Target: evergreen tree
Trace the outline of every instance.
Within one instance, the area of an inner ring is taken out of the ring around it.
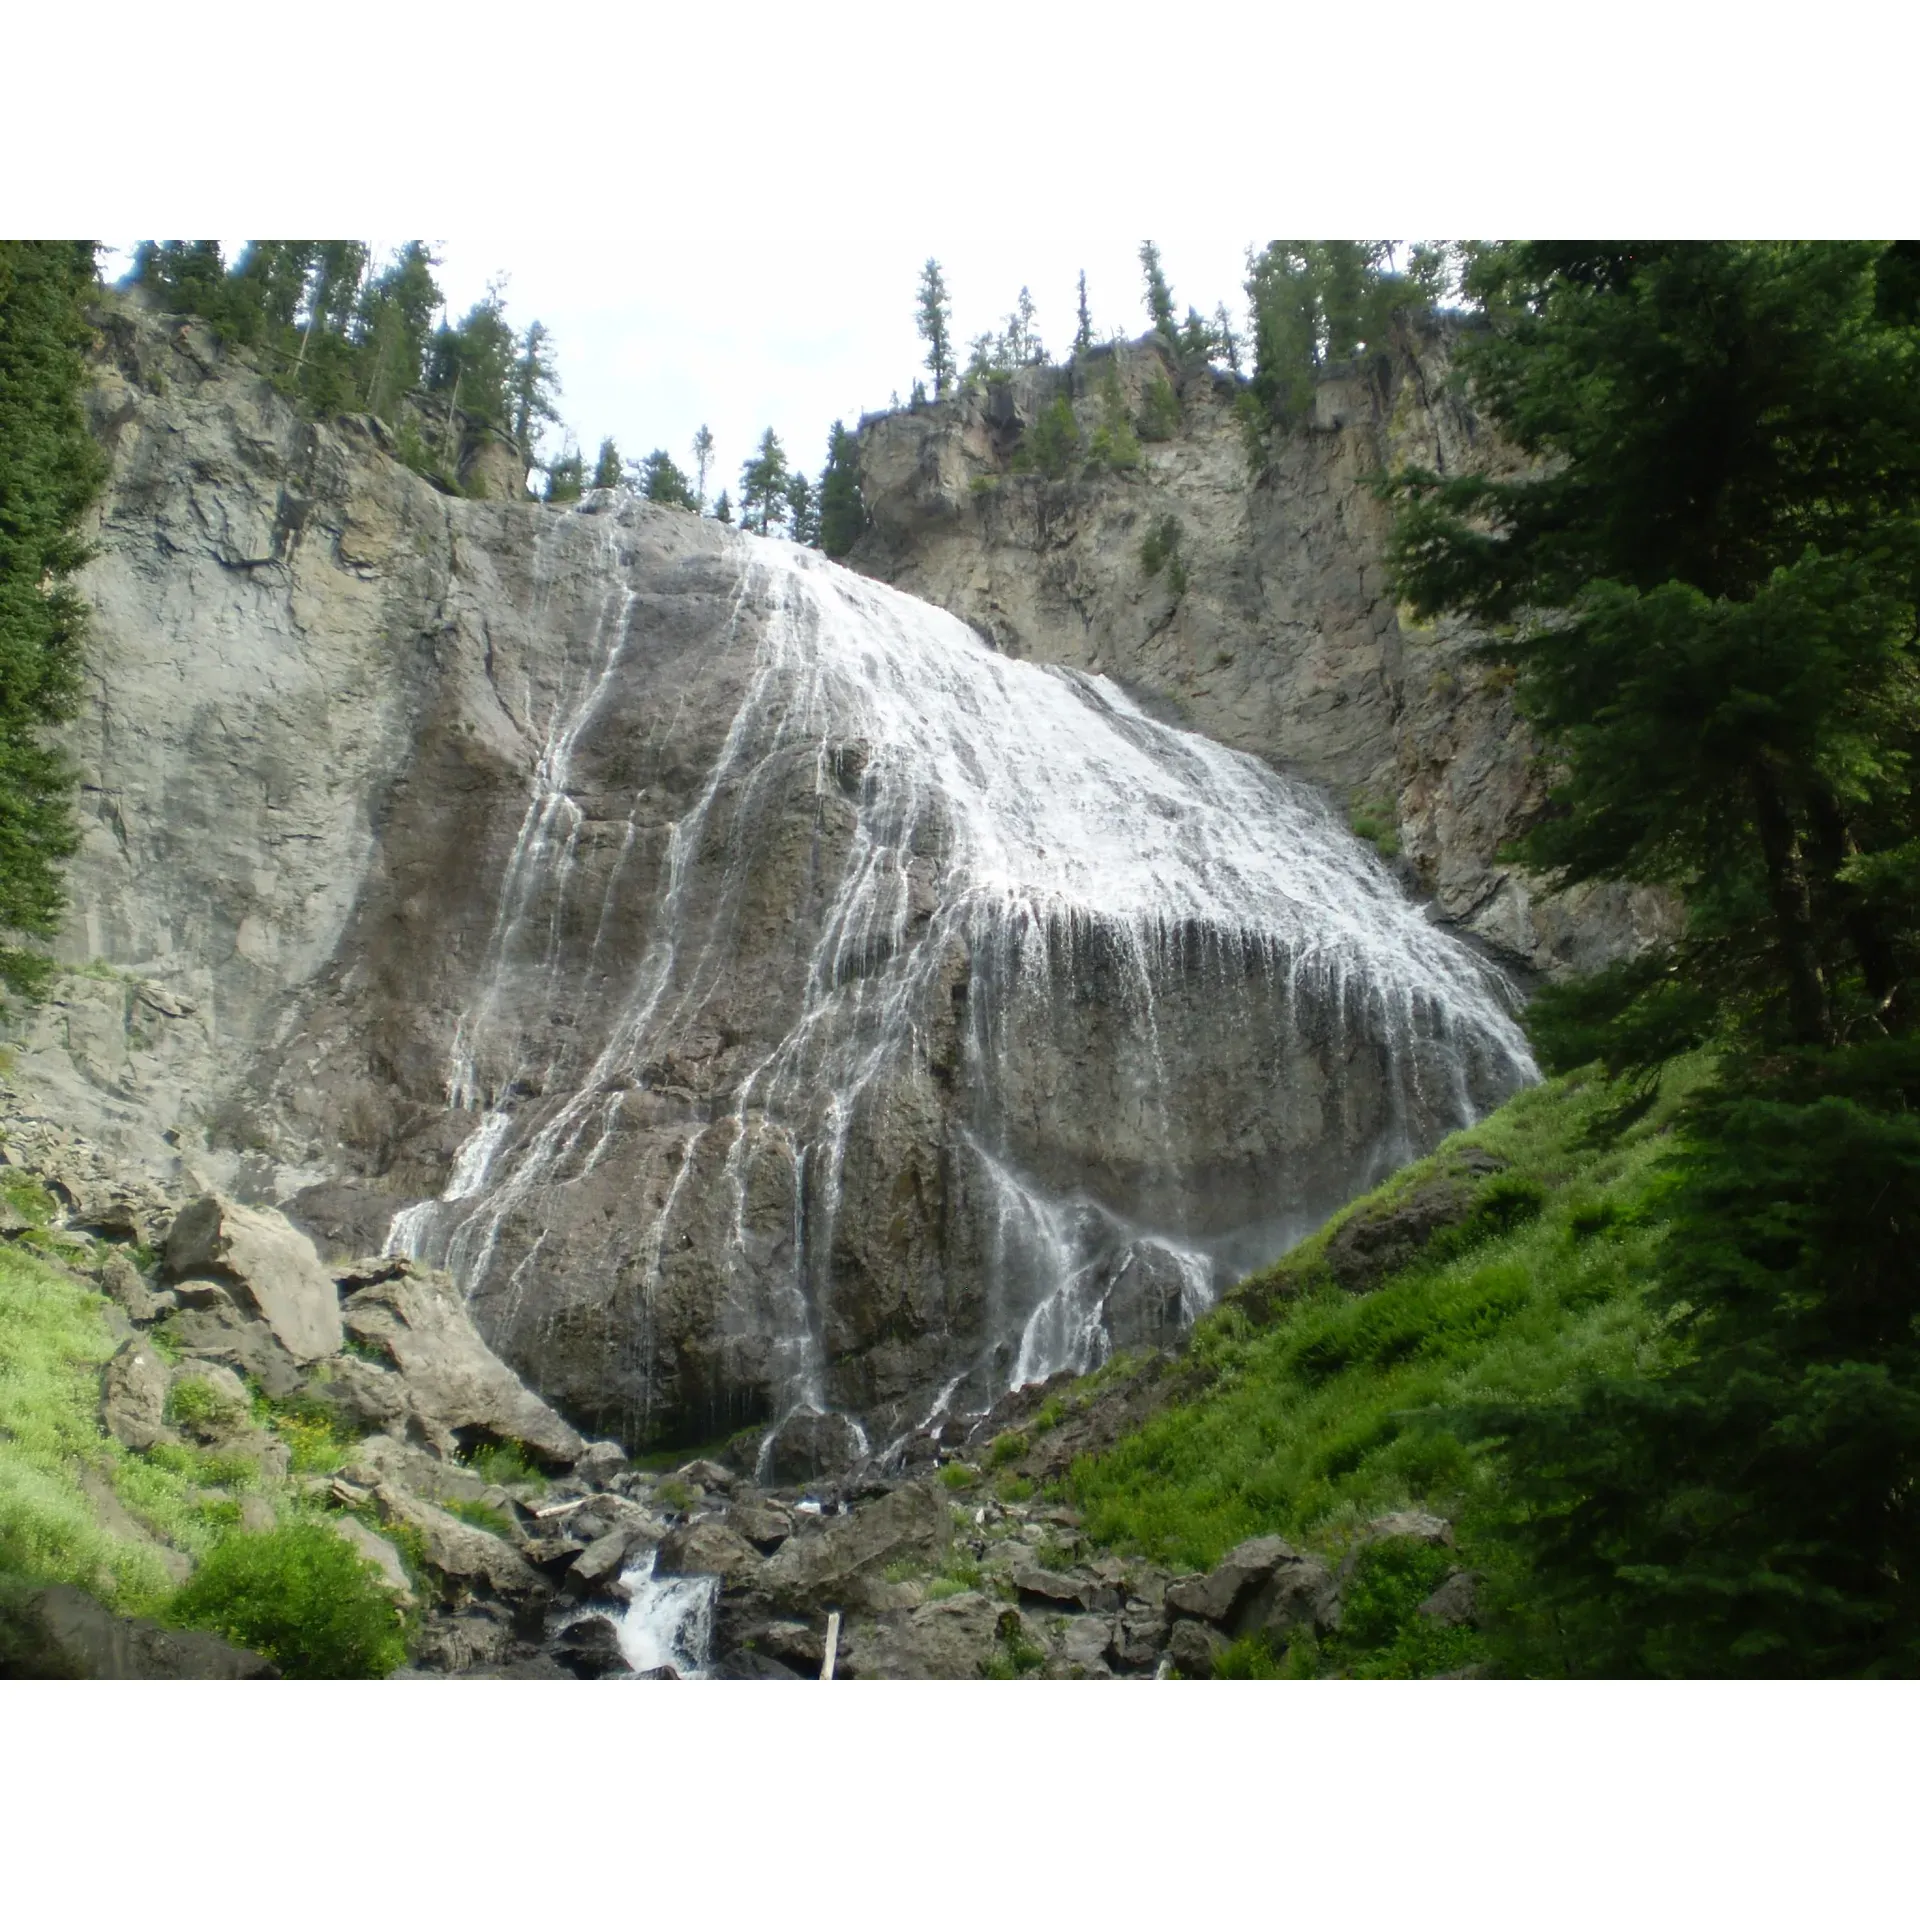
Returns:
[[[582,498],[586,485],[586,469],[584,459],[577,447],[568,439],[560,456],[548,465],[544,498],[550,504],[565,504]]]
[[[1237,375],[1242,371],[1240,338],[1233,326],[1227,305],[1223,301],[1217,304],[1214,327],[1218,349],[1231,371]]]
[[[849,552],[866,527],[866,510],[860,488],[858,441],[837,420],[830,433],[828,454],[819,489],[819,544],[828,555],[837,558]]]
[[[78,526],[102,481],[105,465],[87,430],[80,402],[89,334],[82,309],[96,284],[92,243],[0,241],[0,987],[31,994],[46,977],[47,960],[20,942],[54,934],[64,900],[59,865],[78,842],[71,811],[72,770],[47,735],[51,726],[73,715],[80,692],[80,651],[87,613],[69,578],[88,556]]]
[[[755,454],[742,468],[741,525],[748,530],[769,536],[785,522],[788,510],[787,490],[790,474],[784,450],[770,427],[765,432]]]
[[[704,512],[706,501],[706,486],[714,455],[714,438],[708,426],[704,424],[695,433],[691,449],[695,464],[695,510]]]
[[[600,444],[591,483],[593,490],[616,490],[622,483],[623,467],[615,441],[607,436]]]
[[[636,484],[643,497],[654,503],[693,512],[700,511],[699,499],[686,477],[663,449],[654,449],[636,468]]]
[[[1152,327],[1166,338],[1170,345],[1176,345],[1179,338],[1171,291],[1162,271],[1159,250],[1151,240],[1143,242],[1138,252],[1145,283],[1145,299]]]
[[[714,519],[723,524],[732,524],[732,508],[727,491],[723,488],[715,502],[713,514]]]
[[[796,544],[815,547],[820,545],[818,493],[805,473],[797,470],[790,475],[786,489],[786,503],[790,536]]]
[[[956,378],[956,367],[951,340],[951,308],[939,263],[931,257],[925,262],[918,295],[917,330],[927,344],[926,367],[933,377],[935,399],[942,398]]]
[[[523,463],[532,464],[535,441],[543,424],[559,422],[556,403],[559,383],[552,356],[550,332],[542,322],[532,321],[519,341],[510,379],[511,437]]]
[[[1565,766],[1549,811],[1520,849],[1528,864],[1566,884],[1601,878],[1659,881],[1683,892],[1689,927],[1670,968],[1620,973],[1614,1022],[1650,1018],[1677,982],[1708,990],[1724,1018],[1758,1039],[1813,1044],[1908,1024],[1920,904],[1910,766],[1920,738],[1914,604],[1920,599],[1920,332],[1886,316],[1880,298],[1881,246],[1665,245],[1626,248],[1522,246],[1483,252],[1469,277],[1493,324],[1462,348],[1480,404],[1541,468],[1516,479],[1407,473],[1394,552],[1402,592],[1419,612],[1461,611],[1503,630],[1499,653],[1518,673],[1517,700]]]
[[[417,388],[423,378],[432,317],[443,299],[432,272],[437,263],[423,242],[415,240],[404,245],[386,269],[368,282],[362,299],[358,327],[367,365],[361,403],[378,416],[391,417],[403,399]],[[263,290],[270,290],[274,284],[268,271],[262,270]],[[249,266],[260,243],[256,243],[247,256]]]
[[[1506,1611],[1521,1663],[1567,1672],[1757,1676],[1920,1672],[1920,1262],[1920,1053],[1913,1002],[1920,957],[1920,814],[1912,779],[1920,738],[1920,318],[1904,249],[1867,244],[1564,243],[1476,249],[1466,283],[1487,317],[1460,350],[1477,405],[1529,461],[1518,477],[1399,475],[1396,585],[1418,613],[1462,613],[1494,629],[1490,646],[1561,772],[1520,856],[1559,887],[1596,879],[1660,881],[1680,896],[1686,925],[1673,947],[1537,1000],[1529,1021],[1550,1066],[1593,1056],[1638,1074],[1710,1036],[1721,1077],[1691,1105],[1657,1208],[1669,1226],[1652,1292],[1669,1336],[1659,1364],[1556,1403],[1488,1410],[1468,1424],[1500,1440],[1510,1502],[1499,1524],[1519,1556]]]
[[[1077,305],[1077,319],[1072,351],[1075,359],[1089,352],[1094,344],[1085,273],[1083,268],[1078,274]]]

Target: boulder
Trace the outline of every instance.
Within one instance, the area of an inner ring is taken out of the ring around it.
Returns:
[[[71,1586],[53,1586],[8,1599],[0,1613],[0,1678],[62,1679],[278,1679],[280,1671],[265,1658],[208,1634],[167,1630],[153,1621],[116,1617],[89,1594]]]
[[[1089,1585],[1084,1579],[1036,1565],[1014,1566],[1011,1576],[1016,1592],[1024,1598],[1037,1600],[1059,1606],[1087,1609],[1090,1596]]]
[[[587,1546],[572,1562],[567,1571],[569,1583],[589,1591],[613,1584],[636,1553],[659,1538],[658,1529],[637,1520],[614,1527]],[[690,1571],[709,1571],[704,1568],[694,1568]]]
[[[857,1467],[867,1454],[860,1429],[844,1414],[800,1410],[789,1415],[772,1435],[764,1450],[759,1477],[769,1485],[795,1486],[843,1477]]]
[[[796,1612],[811,1613],[861,1603],[871,1597],[870,1590],[883,1584],[883,1569],[901,1560],[926,1564],[936,1560],[952,1539],[951,1509],[944,1489],[932,1480],[911,1482],[814,1532],[788,1539],[762,1566],[766,1591]]]
[[[1171,1612],[1218,1624],[1226,1622],[1237,1612],[1252,1589],[1264,1581],[1279,1566],[1302,1557],[1280,1536],[1266,1536],[1244,1541],[1228,1551],[1209,1573],[1171,1581],[1165,1591],[1165,1605]]]
[[[763,1502],[741,1501],[728,1508],[727,1522],[734,1532],[762,1553],[772,1553],[794,1533],[791,1515],[782,1508]]]
[[[144,1221],[126,1200],[110,1200],[80,1209],[67,1223],[72,1229],[100,1239],[144,1246],[146,1241]]]
[[[385,1518],[415,1529],[420,1538],[422,1555],[429,1566],[467,1588],[522,1607],[546,1601],[553,1595],[552,1583],[509,1542],[408,1495],[388,1483],[382,1483],[375,1496]]]
[[[143,1451],[168,1436],[164,1415],[170,1378],[169,1369],[145,1337],[136,1335],[123,1343],[108,1362],[103,1375],[101,1419],[108,1433],[127,1447]]]
[[[428,1615],[414,1636],[414,1660],[423,1668],[458,1675],[478,1667],[493,1666],[508,1659],[517,1640],[513,1613],[495,1603],[479,1602],[452,1613],[436,1612]]]
[[[374,1533],[359,1521],[346,1514],[333,1517],[332,1527],[374,1571],[384,1585],[407,1605],[412,1605],[414,1598],[412,1586],[396,1549],[391,1542]]]
[[[1469,1569],[1458,1569],[1449,1575],[1434,1593],[1421,1603],[1417,1611],[1424,1616],[1446,1626],[1472,1626],[1477,1620],[1476,1576]]]
[[[338,1293],[311,1241],[277,1211],[242,1206],[221,1196],[208,1193],[178,1214],[166,1242],[165,1275],[170,1284],[194,1278],[215,1278],[263,1320],[294,1361],[306,1365],[340,1351],[343,1329]]]
[[[273,1398],[285,1398],[297,1392],[303,1383],[303,1373],[265,1321],[249,1318],[225,1293],[208,1283],[208,1294],[218,1296],[205,1305],[177,1312],[167,1321],[167,1332],[185,1352],[236,1366]],[[191,1292],[197,1283],[188,1282],[183,1290]]]
[[[970,1592],[923,1604],[909,1612],[881,1620],[855,1619],[843,1634],[836,1665],[837,1676],[859,1679],[977,1679],[997,1651],[1001,1626],[1019,1621],[1017,1610],[983,1593]]]
[[[1132,1670],[1156,1668],[1167,1646],[1169,1630],[1165,1616],[1157,1610],[1143,1611],[1127,1611],[1113,1624],[1107,1657],[1114,1666]]]
[[[183,1359],[172,1375],[169,1385],[175,1423],[186,1436],[206,1446],[228,1443],[252,1426],[252,1401],[245,1385],[233,1369],[196,1357]]]
[[[631,1670],[620,1643],[617,1620],[605,1613],[590,1612],[575,1617],[562,1626],[554,1636],[552,1658],[579,1678],[590,1679],[627,1675]]]
[[[805,1677],[781,1661],[743,1647],[730,1653],[714,1664],[710,1671],[710,1678],[732,1680],[795,1680]]]
[[[124,1254],[116,1251],[110,1254],[96,1271],[101,1290],[126,1313],[129,1320],[136,1326],[146,1325],[178,1304],[171,1294],[152,1290],[139,1270]]]
[[[603,1440],[587,1446],[572,1463],[571,1472],[588,1486],[597,1489],[605,1489],[627,1470],[628,1460],[625,1451],[617,1442]]]
[[[704,1492],[726,1494],[735,1486],[738,1476],[730,1469],[718,1462],[705,1458],[696,1460],[677,1470],[676,1477]]]
[[[440,1450],[451,1455],[463,1441],[482,1438],[517,1441],[544,1463],[567,1467],[585,1452],[585,1443],[564,1419],[524,1385],[483,1343],[450,1281],[410,1270],[352,1293],[345,1320],[352,1335],[388,1358],[399,1377],[409,1411]]]
[[[1174,1622],[1167,1641],[1167,1655],[1175,1672],[1188,1679],[1207,1679],[1212,1677],[1215,1663],[1230,1643],[1226,1635],[1197,1619],[1181,1618]]]
[[[717,1519],[700,1519],[672,1530],[661,1542],[654,1568],[660,1574],[716,1575],[729,1582],[752,1583],[772,1564],[734,1530]]]

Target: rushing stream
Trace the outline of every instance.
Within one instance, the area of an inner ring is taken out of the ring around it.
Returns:
[[[782,543],[753,542],[736,604],[761,622],[750,678],[706,780],[672,828],[648,935],[594,1055],[569,1061],[526,1009],[564,994],[563,945],[596,911],[580,900],[575,756],[622,672],[638,615],[605,532],[602,564],[577,526],[554,563],[606,565],[606,602],[574,687],[554,712],[498,900],[481,995],[461,1018],[445,1073],[449,1105],[479,1113],[441,1194],[395,1216],[388,1248],[451,1267],[469,1288],[536,1287],[550,1259],[548,1195],[590,1174],[661,1055],[724,987],[753,867],[736,845],[747,796],[807,757],[814,789],[848,816],[828,851],[789,1018],[682,1138],[635,1256],[649,1284],[716,1180],[731,1219],[723,1258],[754,1281],[774,1413],[836,1405],[821,1329],[861,1126],[913,1071],[940,1092],[977,1301],[915,1406],[918,1418],[1106,1357],[1131,1300],[1188,1320],[1234,1275],[1310,1230],[1333,1206],[1485,1111],[1533,1074],[1504,983],[1462,943],[1435,927],[1313,791],[1247,756],[1150,718],[1108,680],[1005,658],[950,615]],[[770,1254],[758,1195],[790,1192],[790,1229]],[[1192,1142],[1209,1128],[1229,1140],[1205,1165]]]

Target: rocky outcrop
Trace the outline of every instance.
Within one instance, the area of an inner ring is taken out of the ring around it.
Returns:
[[[152,1621],[116,1616],[90,1595],[72,1586],[54,1586],[0,1599],[0,1679],[202,1680],[279,1678],[279,1670],[268,1660],[205,1633],[171,1631]]]
[[[306,1278],[254,1259],[245,1208],[277,1208],[336,1261],[393,1252],[448,1272],[483,1341],[574,1429],[690,1440],[784,1418],[758,1469],[855,1471],[935,1418],[1131,1342],[1173,1342],[1217,1289],[1530,1072],[1498,987],[1458,944],[1435,933],[1311,791],[1155,720],[1108,682],[1041,673],[985,648],[949,618],[809,556],[646,503],[592,495],[575,510],[442,496],[390,457],[376,421],[309,422],[197,321],[104,305],[94,419],[114,459],[86,586],[95,606],[88,704],[73,733],[86,825],[57,995],[14,1040],[25,1079],[160,1180],[221,1195],[203,1247],[164,1274],[185,1349],[285,1395],[341,1335]],[[1346,714],[1393,704],[1376,587],[1353,586],[1344,507],[1289,555],[1289,591],[1364,610],[1292,662],[1249,692],[1211,665],[1190,716],[1223,739],[1258,745],[1291,712],[1283,759],[1373,780],[1398,736]],[[1198,612],[1161,618],[1130,573],[1140,502],[1100,507],[1080,656],[991,613],[993,561],[980,621],[1011,649],[1112,668],[1152,692],[1145,663],[1201,644]],[[346,1312],[373,1350],[332,1356],[330,1393],[389,1434],[457,1432],[427,1386],[432,1293],[370,1284]],[[907,519],[962,528],[942,502],[1063,537],[1073,515],[1024,481],[956,495],[972,428],[956,414]],[[1221,542],[1254,525],[1218,429],[1149,449],[1148,476],[1219,507]],[[927,424],[917,415],[875,430],[875,474]],[[1188,576],[1212,579],[1195,519]]]
[[[1553,896],[1497,856],[1541,807],[1547,783],[1503,675],[1471,657],[1474,635],[1453,623],[1420,626],[1393,601],[1384,560],[1390,512],[1369,485],[1379,471],[1410,463],[1447,473],[1512,463],[1450,383],[1454,323],[1409,325],[1386,351],[1326,372],[1299,427],[1267,438],[1265,471],[1254,477],[1238,403],[1242,383],[1214,370],[1184,370],[1158,337],[1094,350],[1070,369],[1028,368],[939,404],[862,421],[859,471],[872,522],[849,563],[957,613],[1010,655],[1108,674],[1186,725],[1319,782],[1402,859],[1407,877],[1452,921],[1528,967],[1550,974],[1591,969],[1667,928],[1669,908],[1654,890],[1606,887]],[[1058,396],[1071,400],[1086,445],[1113,409],[1140,418],[1149,384],[1163,380],[1179,391],[1178,428],[1143,445],[1138,466],[1051,477],[1019,468],[1028,428]],[[1167,557],[1151,569],[1142,551],[1152,534]]]

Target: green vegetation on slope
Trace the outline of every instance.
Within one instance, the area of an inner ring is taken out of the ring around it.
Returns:
[[[1206,1568],[1239,1539],[1276,1531],[1301,1544],[1336,1550],[1365,1518],[1417,1503],[1457,1519],[1467,1531],[1497,1485],[1486,1447],[1464,1436],[1450,1415],[1460,1409],[1554,1395],[1586,1376],[1639,1370],[1659,1352],[1659,1328],[1643,1291],[1663,1230],[1645,1215],[1663,1185],[1662,1158],[1678,1099],[1706,1070],[1692,1061],[1669,1073],[1662,1096],[1624,1127],[1618,1094],[1595,1072],[1577,1073],[1522,1093],[1485,1122],[1395,1177],[1237,1291],[1198,1326],[1186,1365],[1208,1385],[1099,1456],[1074,1462],[1070,1487],[1095,1539],[1177,1564]],[[1506,1169],[1483,1182],[1467,1219],[1443,1230],[1373,1292],[1349,1293],[1328,1277],[1324,1254],[1339,1230],[1360,1213],[1383,1214],[1470,1150],[1499,1158]]]
[[[85,606],[68,581],[88,555],[78,524],[100,485],[106,465],[88,434],[80,403],[87,331],[80,304],[95,284],[91,243],[0,241],[0,990],[31,991],[44,980],[49,963],[37,949],[16,943],[54,933],[64,900],[57,866],[76,844],[71,805],[72,773],[48,731],[71,714],[78,696]]]

